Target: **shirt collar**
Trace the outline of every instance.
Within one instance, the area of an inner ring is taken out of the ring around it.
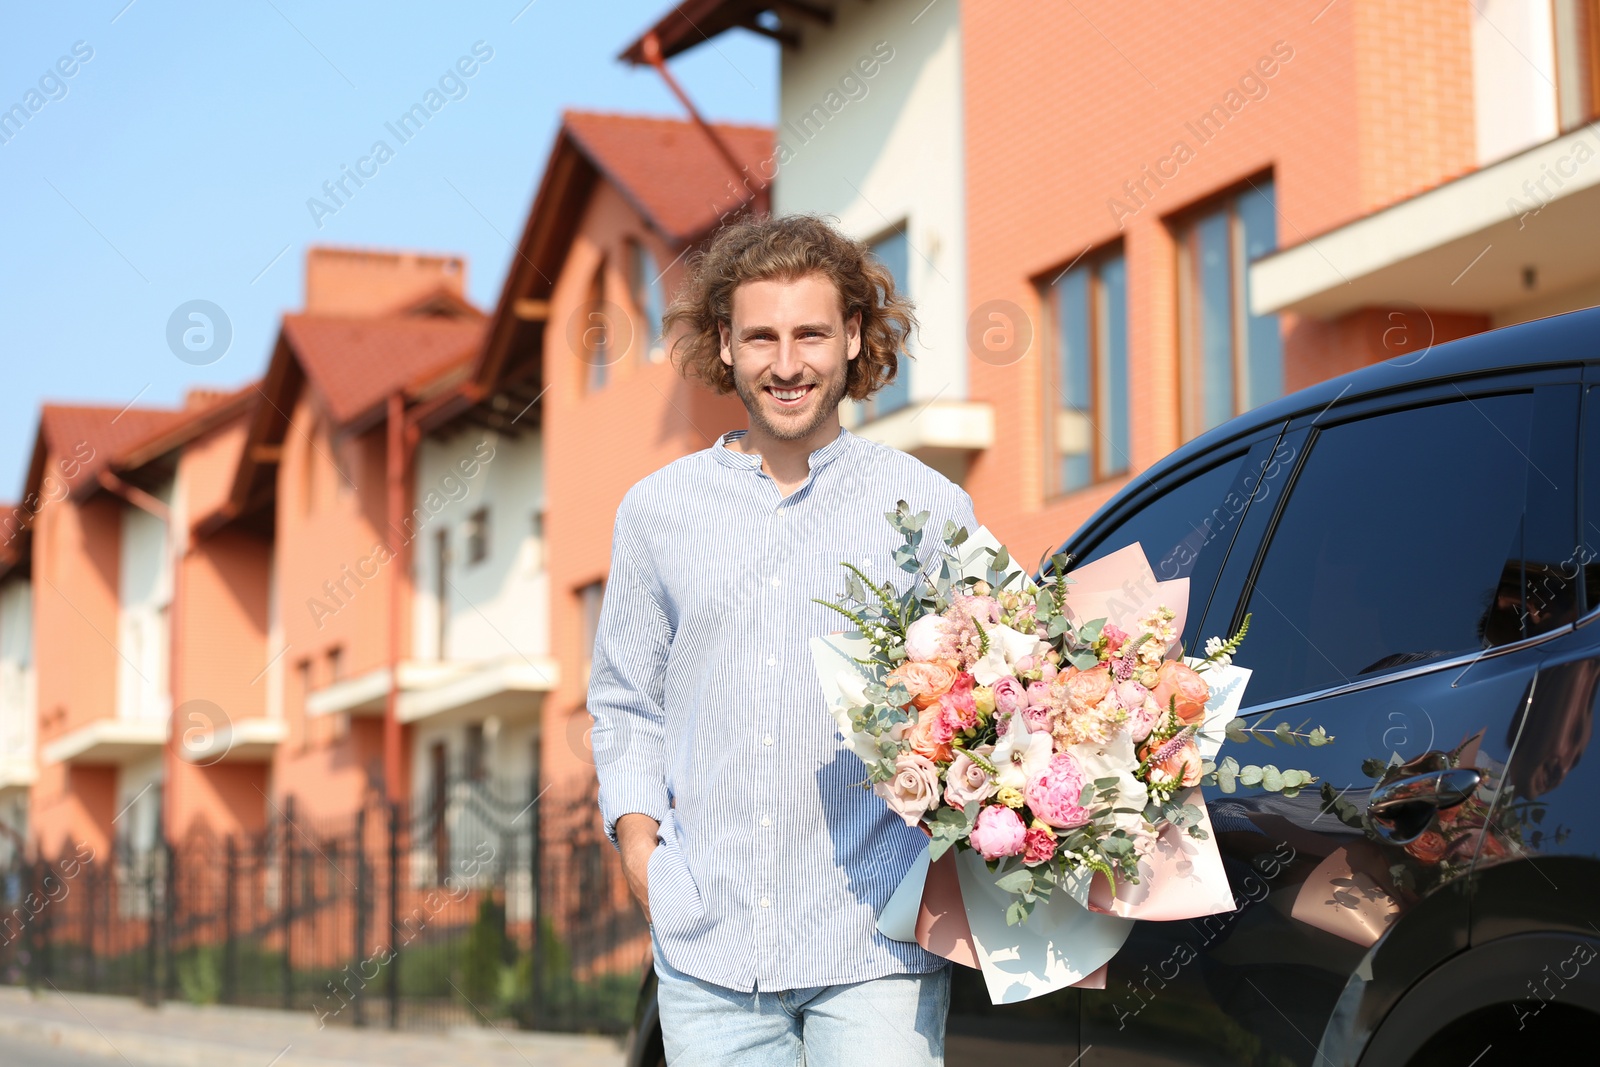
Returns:
[[[761,468],[762,458],[759,454],[748,454],[728,448],[729,443],[745,436],[748,431],[739,429],[726,432],[718,438],[712,447],[713,454],[718,461],[731,468],[757,471]],[[830,442],[810,454],[808,464],[810,473],[814,475],[821,468],[846,452],[855,439],[855,435],[841,427],[839,434]]]

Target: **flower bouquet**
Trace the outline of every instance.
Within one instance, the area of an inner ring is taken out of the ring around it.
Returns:
[[[930,835],[927,862],[912,871],[878,922],[885,933],[983,968],[995,1000],[1023,999],[1088,978],[1116,952],[1133,918],[1192,918],[1234,907],[1197,786],[1219,774],[1213,758],[1241,698],[1248,671],[1230,664],[1250,621],[1229,639],[1208,640],[1203,658],[1183,658],[1178,644],[1187,605],[1187,581],[1156,582],[1137,544],[1068,575],[1069,558],[1059,553],[1040,562],[1037,581],[1024,574],[990,534],[947,525],[933,551],[924,551],[926,513],[913,514],[903,501],[887,518],[905,540],[894,561],[911,579],[904,592],[847,564],[844,596],[824,603],[850,621],[852,631],[812,642],[818,672],[842,736],[867,767],[867,783],[902,819]],[[1315,780],[1304,771],[1238,766],[1230,760],[1223,773],[1291,796]],[[938,884],[959,884],[960,907],[945,917],[943,938],[933,935],[927,913]],[[1304,736],[1313,746],[1331,740],[1319,727]],[[957,878],[932,873],[953,857]]]

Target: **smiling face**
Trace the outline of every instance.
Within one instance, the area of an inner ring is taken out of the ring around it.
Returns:
[[[837,288],[822,274],[809,274],[795,280],[773,279],[743,283],[733,292],[730,324],[721,327],[721,358],[733,371],[734,385],[750,416],[752,436],[791,443],[837,433],[838,406],[846,393],[849,363],[860,351],[860,316],[844,320]]]

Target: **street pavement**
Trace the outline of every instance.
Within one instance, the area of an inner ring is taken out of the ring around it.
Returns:
[[[319,1030],[314,1014],[244,1008],[167,1003],[152,1009],[128,998],[48,991],[35,995],[24,989],[0,986],[0,1065],[15,1067],[370,1067],[621,1067],[624,1058],[618,1040],[595,1036],[529,1033],[500,1027],[460,1027],[441,1034],[329,1026]]]

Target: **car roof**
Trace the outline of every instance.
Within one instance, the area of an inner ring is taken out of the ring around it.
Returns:
[[[1067,544],[1079,542],[1128,499],[1130,494],[1200,457],[1273,424],[1281,424],[1301,415],[1411,387],[1521,369],[1600,362],[1600,306],[1483,332],[1361,368],[1316,384],[1250,410],[1198,436],[1157,461],[1120,490],[1065,539]]]

